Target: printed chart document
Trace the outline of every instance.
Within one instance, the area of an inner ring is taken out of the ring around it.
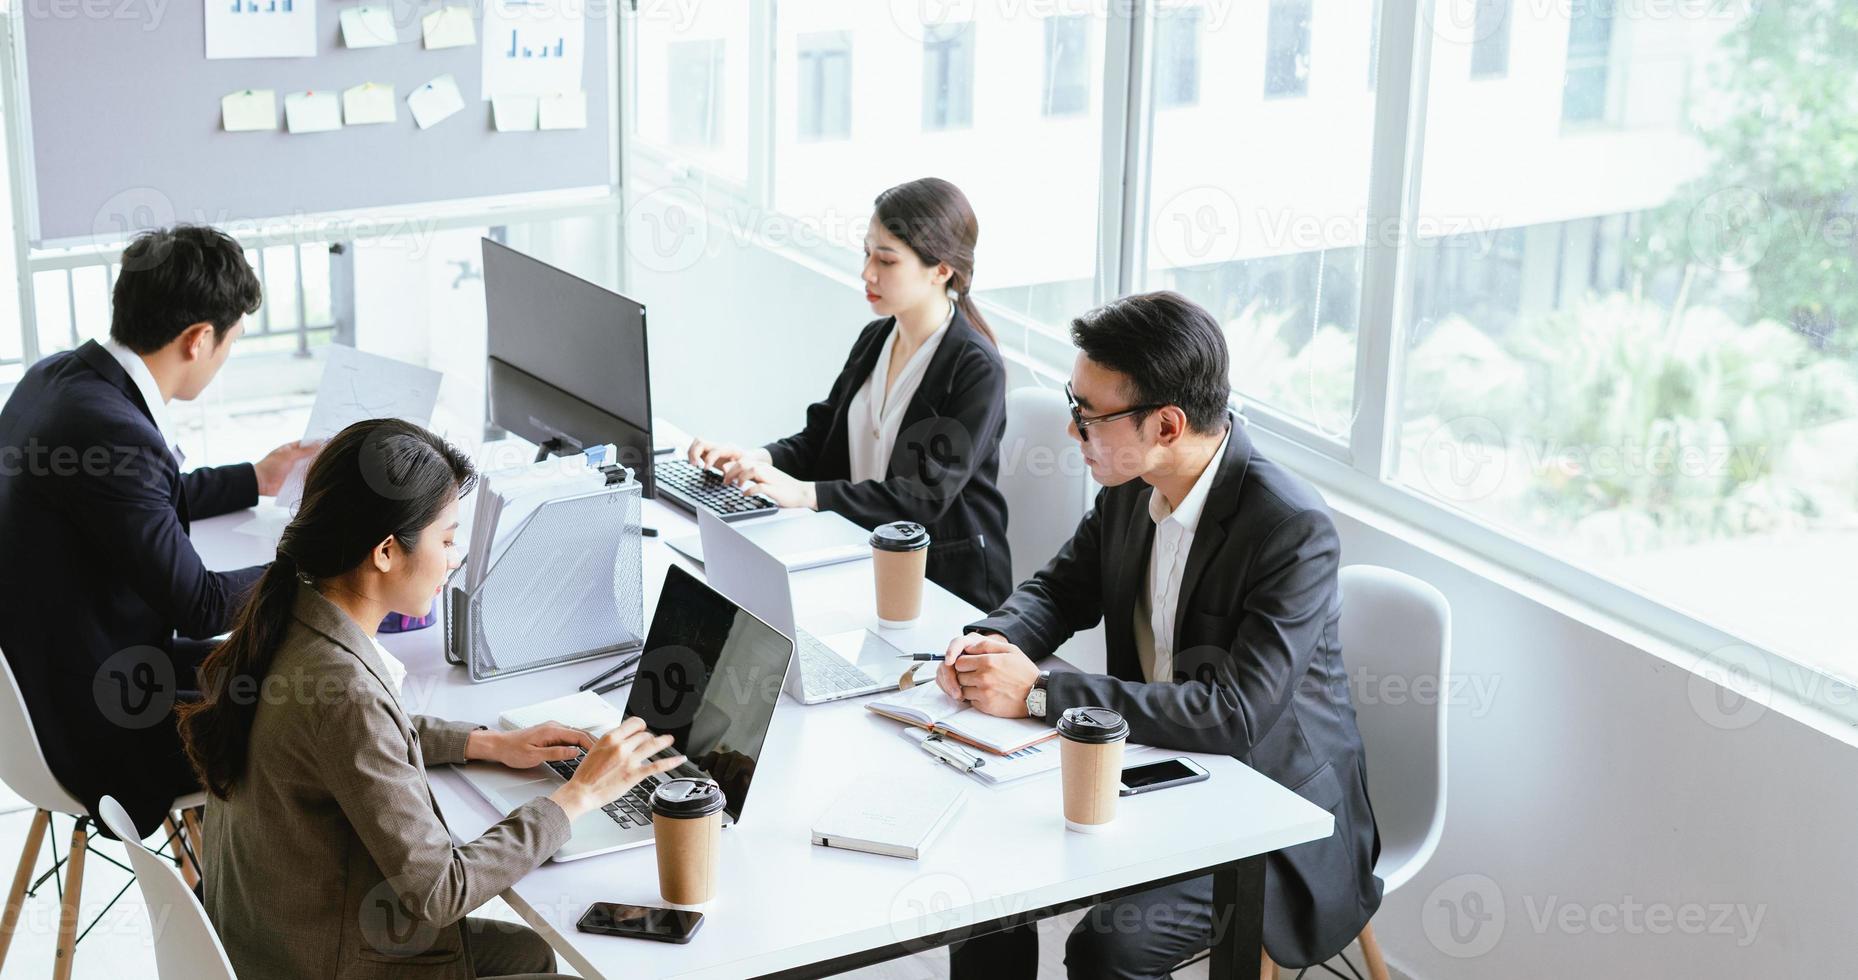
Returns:
[[[483,69],[481,99],[488,101],[500,95],[548,95],[556,93],[577,93],[584,90],[583,76],[585,27],[584,8],[574,0],[485,0],[482,48]]]
[[[423,426],[429,425],[438,397],[442,375],[436,371],[341,345],[329,346],[324,369],[303,441],[326,440],[357,421],[380,418],[397,418]],[[310,463],[302,460],[292,469],[276,498],[277,506],[293,511],[302,496],[303,479]]]
[[[204,0],[204,15],[206,59],[313,57],[317,54],[316,0]]]
[[[867,703],[868,710],[914,726],[927,729],[998,755],[1009,755],[1056,736],[1056,730],[1038,720],[1023,718],[1002,718],[988,715],[949,696],[934,683],[924,683],[907,690],[883,696]]]

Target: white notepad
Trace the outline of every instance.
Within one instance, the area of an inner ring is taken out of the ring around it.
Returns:
[[[928,682],[866,703],[869,710],[902,722],[930,730],[999,755],[1007,755],[1054,737],[1057,731],[1042,722],[1026,718],[1002,718],[988,715],[946,695],[934,682]]]
[[[596,739],[625,721],[623,711],[592,691],[573,694],[505,711],[498,718],[499,729],[513,731],[551,722],[586,731]]]
[[[954,818],[966,799],[966,790],[937,781],[924,781],[894,774],[876,774],[856,780],[812,825],[812,841],[816,845],[854,850],[915,860]]]

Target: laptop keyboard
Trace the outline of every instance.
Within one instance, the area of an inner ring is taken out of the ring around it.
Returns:
[[[648,776],[618,799],[603,806],[602,810],[611,819],[623,827],[632,828],[648,826],[652,821],[651,796],[662,777]],[[572,779],[585,755],[584,751],[574,759],[549,761],[545,764],[564,779]],[[667,749],[656,754],[653,758],[661,758],[676,754]]]
[[[873,679],[863,671],[856,668],[812,634],[800,631],[795,639],[799,651],[803,682],[809,695],[826,695],[866,690],[873,687]]]
[[[762,497],[745,495],[739,487],[724,482],[721,476],[712,471],[698,467],[684,459],[672,459],[658,462],[654,466],[654,475],[660,486],[675,489],[687,499],[720,515],[733,515],[768,510],[779,510],[778,505]]]

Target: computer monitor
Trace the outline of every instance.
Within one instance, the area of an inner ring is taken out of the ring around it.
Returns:
[[[482,240],[488,337],[487,389],[490,423],[565,456],[609,442],[618,449],[618,462],[633,469],[646,497],[656,496],[652,465],[652,422],[645,306],[638,302],[486,238]]]

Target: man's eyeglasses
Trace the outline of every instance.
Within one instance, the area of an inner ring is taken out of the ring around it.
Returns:
[[[1066,382],[1064,389],[1073,423],[1083,441],[1089,441],[1089,427],[1156,410],[1166,406],[1157,404],[1145,404],[1119,411],[1095,416],[1084,416],[1080,411],[1070,384]]]

